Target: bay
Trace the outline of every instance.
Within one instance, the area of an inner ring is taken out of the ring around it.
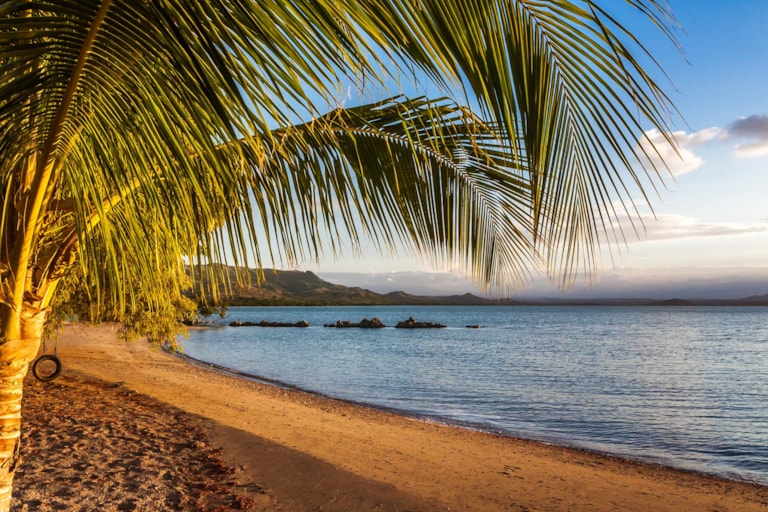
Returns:
[[[227,321],[309,322],[308,328],[252,327],[219,327],[193,331],[183,345],[187,356],[322,394],[450,423],[726,477],[768,484],[768,307],[428,306],[371,306],[365,307],[231,307]],[[340,320],[358,321],[378,316],[388,327],[383,329],[337,329],[322,326]],[[447,325],[445,329],[396,329],[391,327],[408,317]]]

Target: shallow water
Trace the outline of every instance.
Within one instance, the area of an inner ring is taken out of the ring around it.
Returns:
[[[191,357],[332,396],[496,431],[510,435],[584,448],[706,473],[768,484],[768,308],[706,307],[563,307],[559,306],[405,307],[304,307],[232,308],[226,321],[309,321],[309,328],[225,327],[195,331],[182,344]],[[446,324],[446,329],[333,329],[322,324],[377,316],[390,327],[407,317]],[[481,329],[466,329],[466,324],[481,324]]]

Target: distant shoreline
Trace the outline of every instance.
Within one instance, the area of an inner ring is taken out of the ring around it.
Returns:
[[[232,267],[224,267],[223,272],[228,273],[230,283],[245,283],[231,289],[220,288],[220,293],[229,306],[418,306],[469,306],[474,305],[495,306],[703,306],[768,306],[768,294],[734,299],[701,299],[680,297],[660,299],[632,298],[600,298],[578,299],[552,297],[536,298],[516,298],[512,297],[498,298],[481,297],[470,293],[439,296],[414,295],[403,291],[379,293],[356,286],[351,287],[331,283],[308,271],[249,270],[245,279]]]
[[[267,301],[249,301],[237,299],[229,303],[229,307],[297,307],[308,306],[325,307],[348,306],[352,307],[377,306],[527,306],[567,306],[668,307],[768,307],[768,299],[762,299],[757,300],[748,298],[740,299],[639,299],[549,299],[533,300],[503,299],[499,300],[476,298],[480,300],[461,302],[457,301],[451,296],[447,296],[444,301],[439,297],[424,297],[422,301],[409,302],[353,303],[342,302],[336,303],[323,303],[297,300]]]

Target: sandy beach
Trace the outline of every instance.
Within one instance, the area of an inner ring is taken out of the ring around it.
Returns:
[[[768,511],[768,487],[719,479],[570,449],[451,427],[216,373],[169,354],[148,348],[146,343],[123,344],[115,340],[116,325],[88,326],[68,325],[59,335],[58,354],[65,368],[58,380],[45,384],[28,377],[24,397],[22,464],[16,476],[13,511],[79,510],[84,511],[153,510],[386,511]]]

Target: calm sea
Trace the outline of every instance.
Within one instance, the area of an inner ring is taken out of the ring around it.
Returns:
[[[191,357],[335,397],[390,408],[443,421],[563,445],[578,447],[710,474],[768,484],[768,308],[706,307],[282,307],[232,308],[226,321],[309,321],[309,328],[225,327],[195,331],[182,345]],[[331,329],[322,325],[340,320],[358,321],[377,316],[389,327],[384,329]],[[448,325],[445,329],[396,329],[390,327],[409,317]],[[466,324],[480,324],[480,329],[465,328]]]

